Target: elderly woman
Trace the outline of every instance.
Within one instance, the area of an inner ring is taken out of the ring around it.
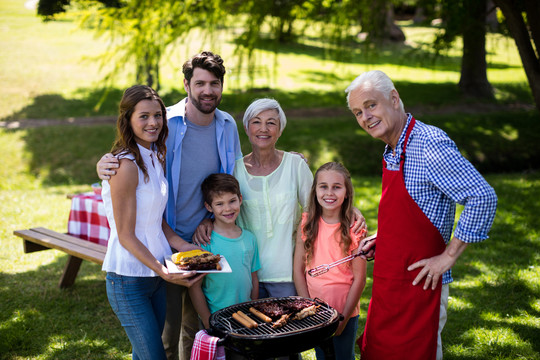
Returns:
[[[273,99],[264,98],[253,101],[244,113],[243,124],[253,151],[235,162],[234,175],[239,182],[243,200],[240,215],[237,220],[237,224],[253,233],[257,239],[261,268],[258,272],[259,282],[259,298],[296,295],[296,291],[292,277],[293,267],[294,234],[302,209],[306,209],[313,178],[311,170],[300,155],[276,149],[276,144],[286,125],[287,119],[279,103]],[[195,243],[205,242],[208,232],[207,227],[203,233],[201,225],[194,238]],[[365,226],[365,222],[360,212],[356,209],[356,231]]]
[[[294,245],[293,236],[300,214],[300,210],[306,208],[313,179],[312,173],[305,161],[298,155],[276,149],[276,144],[287,123],[286,117],[279,103],[275,100],[266,98],[254,101],[246,110],[243,119],[244,128],[252,146],[252,152],[236,161],[234,175],[239,182],[243,199],[243,203],[238,221],[238,225],[253,232],[257,239],[259,249],[261,268],[258,273],[260,283],[259,292],[260,298],[296,295],[292,278]]]

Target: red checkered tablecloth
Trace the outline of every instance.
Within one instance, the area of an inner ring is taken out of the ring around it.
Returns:
[[[68,224],[68,234],[96,243],[107,245],[110,232],[108,221],[106,216],[105,209],[101,196],[93,193],[87,193],[83,194],[72,196],[72,201]]]

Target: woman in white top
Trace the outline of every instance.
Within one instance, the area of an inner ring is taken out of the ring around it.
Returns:
[[[171,282],[189,287],[200,278],[193,273],[181,274],[170,274],[163,261],[172,254],[171,247],[180,251],[186,251],[197,247],[184,241],[172,231],[162,219],[163,212],[166,204],[168,187],[164,172],[164,166],[166,149],[165,142],[168,132],[165,120],[166,112],[165,106],[156,92],[148,86],[136,85],[126,90],[120,104],[120,114],[117,121],[117,136],[111,152],[120,160],[117,175],[103,182],[102,194],[111,231],[103,268],[107,272],[106,283],[107,295],[112,308],[127,333],[132,346],[133,359],[166,359],[161,337],[165,319],[166,299],[165,281]]]
[[[293,272],[294,234],[302,209],[306,211],[309,195],[313,180],[312,172],[302,157],[298,154],[277,150],[276,144],[286,125],[287,119],[279,103],[275,99],[264,98],[253,101],[245,111],[243,119],[243,125],[252,146],[252,152],[235,162],[234,176],[239,181],[243,202],[237,224],[253,233],[257,238],[261,268],[258,272],[259,284],[259,298],[272,297],[280,297],[297,295],[292,276]],[[208,230],[200,226],[194,239],[194,243],[203,243],[207,241]],[[362,214],[355,208],[355,233],[366,225]]]

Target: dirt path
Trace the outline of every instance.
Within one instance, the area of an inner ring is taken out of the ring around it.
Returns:
[[[423,106],[415,106],[407,107],[406,110],[416,116],[414,117],[420,118],[425,114],[476,114],[505,111],[531,110],[535,107],[531,104],[513,104],[507,105],[478,103],[480,104],[450,105],[441,107]],[[87,126],[109,124],[114,124],[116,121],[116,116],[98,116],[96,117],[89,117],[58,119],[23,119],[15,121],[0,121],[0,128],[12,129],[31,128],[46,126],[68,125],[81,126]],[[330,117],[352,115],[347,108],[344,106],[337,108],[318,108],[290,109],[286,110],[286,115],[290,118],[307,119],[315,117]],[[241,119],[244,113],[231,113],[235,119]]]

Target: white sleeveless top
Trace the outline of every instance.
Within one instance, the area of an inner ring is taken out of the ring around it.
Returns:
[[[142,157],[147,169],[149,180],[145,182],[144,174],[139,167],[138,172],[138,185],[136,189],[136,200],[137,204],[135,234],[139,241],[146,246],[156,259],[162,263],[166,257],[170,257],[172,253],[170,246],[162,230],[162,220],[168,196],[168,184],[155,152],[138,145]],[[114,219],[109,182],[105,179],[102,183],[102,196],[104,203],[107,217],[111,230],[106,254],[103,265],[102,270],[126,276],[149,277],[158,276],[155,272],[141,262],[120,244]],[[133,154],[118,154],[117,159],[127,158],[135,162]]]

